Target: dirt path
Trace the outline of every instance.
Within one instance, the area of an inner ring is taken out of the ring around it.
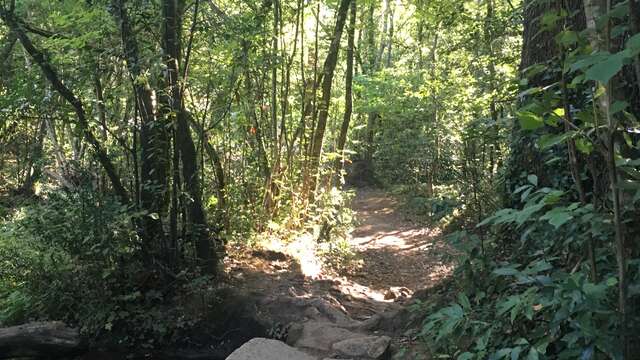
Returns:
[[[352,206],[357,218],[357,225],[348,240],[357,255],[358,265],[342,271],[321,268],[311,250],[300,243],[310,243],[308,238],[286,246],[276,243],[259,252],[242,246],[231,250],[231,255],[226,261],[227,271],[236,285],[266,296],[332,296],[354,318],[364,319],[387,309],[390,303],[404,303],[418,290],[431,288],[452,271],[443,259],[445,249],[439,229],[416,225],[400,213],[398,201],[380,189],[358,189]]]
[[[421,289],[429,288],[451,272],[451,268],[442,259],[445,252],[440,229],[426,227],[413,223],[401,214],[397,200],[378,189],[360,189],[351,207],[356,211],[359,224],[353,233],[350,241],[362,260],[362,266],[356,273],[352,274],[353,280],[369,287],[375,292],[385,292],[391,289],[395,292],[407,291],[411,293]]]
[[[275,336],[271,330],[267,336],[274,336],[318,359],[338,357],[343,359],[346,354],[336,350],[339,341],[347,338],[365,347],[368,340],[384,345],[385,355],[398,353],[403,348],[412,350],[398,359],[423,359],[425,352],[412,336],[406,336],[406,325],[417,319],[404,306],[412,301],[412,296],[418,296],[417,291],[422,291],[421,297],[432,296],[430,288],[449,275],[452,269],[442,258],[446,251],[439,229],[422,226],[409,221],[399,210],[400,205],[397,200],[380,190],[372,189],[360,189],[352,204],[358,224],[347,239],[356,255],[357,265],[340,270],[320,267],[313,248],[314,240],[308,233],[286,246],[276,239],[259,250],[241,246],[229,249],[230,256],[225,261],[230,284],[235,289],[240,289],[255,301],[256,316],[276,329]],[[381,356],[345,356],[349,358],[377,359],[390,358]]]

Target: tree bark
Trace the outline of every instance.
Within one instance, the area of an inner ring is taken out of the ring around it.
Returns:
[[[355,32],[357,8],[356,0],[351,0],[350,16],[348,29],[347,56],[347,60],[345,82],[345,109],[342,123],[336,147],[338,155],[335,165],[335,179],[339,178],[344,167],[345,157],[344,150],[352,114],[353,104],[353,98],[352,87],[354,71],[354,52]]]
[[[600,133],[607,164],[607,170],[610,186],[613,209],[614,224],[618,280],[618,310],[620,314],[620,337],[622,348],[622,359],[628,359],[629,344],[628,329],[629,315],[627,309],[627,265],[625,235],[622,222],[622,209],[620,191],[618,183],[619,176],[616,164],[615,136],[617,132],[618,123],[611,114],[610,107],[613,99],[611,81],[607,83],[597,83],[603,90],[603,94],[598,97],[597,106],[597,112],[596,117],[604,118],[606,128]],[[597,23],[609,10],[607,0],[584,0],[584,6],[587,28],[589,32],[591,46],[596,51],[609,51],[610,27],[608,21],[603,30],[599,30]],[[598,118],[595,123],[598,124]]]
[[[183,94],[180,79],[180,65],[181,43],[180,37],[182,13],[177,0],[163,0],[162,4],[163,18],[163,39],[162,44],[165,64],[167,68],[165,80],[171,95],[169,101],[175,127],[177,144],[180,154],[180,160],[182,164],[182,175],[185,191],[188,196],[186,207],[187,211],[187,231],[195,246],[196,254],[199,264],[204,272],[215,276],[217,268],[217,255],[210,243],[206,218],[202,202],[202,190],[198,173],[197,154],[189,127],[189,115],[185,108]]]
[[[337,20],[331,44],[323,68],[322,93],[322,97],[318,107],[319,112],[317,125],[314,133],[310,157],[310,164],[308,176],[307,198],[311,199],[316,187],[321,153],[323,143],[331,97],[332,82],[337,61],[341,38],[351,0],[341,0],[337,14]]]
[[[143,251],[147,253],[147,261],[153,262],[155,257],[159,256],[158,251],[165,246],[166,238],[162,223],[166,210],[167,199],[166,192],[167,187],[168,157],[166,153],[168,146],[168,140],[165,125],[156,118],[152,91],[143,75],[139,52],[139,47],[132,28],[128,13],[123,0],[112,0],[112,10],[119,27],[126,62],[135,95],[138,112],[141,121],[139,134],[141,163],[140,176],[140,202],[142,209],[149,213],[142,218],[142,229]]]

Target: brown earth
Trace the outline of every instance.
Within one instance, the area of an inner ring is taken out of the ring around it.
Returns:
[[[313,316],[320,316],[322,321],[328,321],[362,333],[385,334],[392,337],[395,351],[403,347],[414,348],[416,339],[406,333],[406,325],[411,322],[413,316],[404,306],[412,302],[413,295],[422,299],[428,298],[433,287],[451,274],[452,267],[446,260],[447,248],[442,240],[440,229],[416,224],[402,214],[398,200],[379,189],[358,189],[352,204],[358,224],[347,239],[355,254],[355,265],[340,269],[334,269],[319,265],[314,253],[305,246],[313,243],[313,239],[308,235],[289,245],[266,246],[263,250],[252,250],[244,246],[231,247],[225,265],[232,286],[241,288],[256,298],[258,311],[270,322],[286,326],[319,320]],[[286,338],[286,328],[274,330],[283,333]],[[416,359],[421,358],[414,353],[407,358]]]

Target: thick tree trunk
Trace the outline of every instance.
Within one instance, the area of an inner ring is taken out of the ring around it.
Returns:
[[[615,138],[618,126],[618,122],[611,113],[610,109],[613,97],[613,88],[610,80],[606,83],[598,82],[598,87],[602,89],[602,93],[597,100],[598,112],[597,116],[605,121],[606,128],[602,130],[600,135],[607,163],[607,170],[611,193],[615,237],[618,283],[618,310],[620,314],[620,339],[622,347],[622,359],[628,359],[629,341],[628,331],[629,319],[629,313],[627,309],[627,294],[628,290],[627,269],[627,259],[625,239],[625,234],[621,217],[623,209],[618,181],[619,177],[616,161],[616,149]],[[602,18],[609,13],[608,0],[584,0],[584,7],[586,18],[586,23],[592,48],[596,51],[610,51],[610,33],[609,19],[603,27],[598,26]],[[598,118],[595,123],[598,124]]]
[[[544,14],[550,11],[557,11],[563,3],[568,15],[566,26],[575,31],[582,31],[585,27],[585,21],[582,0],[574,0],[542,2],[535,0],[526,0],[523,5],[524,13],[523,46],[521,54],[520,70],[522,71],[536,64],[544,65],[547,70],[528,78],[528,87],[539,87],[543,88],[560,80],[560,73],[553,70],[557,67],[552,64],[558,53],[554,38],[560,30],[559,28],[543,30],[542,19]],[[547,162],[545,156],[536,146],[534,137],[529,136],[529,131],[521,129],[519,125],[515,124],[511,135],[509,155],[505,165],[505,207],[517,207],[520,201],[518,196],[512,196],[513,190],[526,182],[526,175],[533,174],[538,176],[539,186],[552,186],[550,174],[556,174],[569,168],[567,162],[558,162],[551,164]],[[555,130],[547,128],[536,130],[541,133]]]

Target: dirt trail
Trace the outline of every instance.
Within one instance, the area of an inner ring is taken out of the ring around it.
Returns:
[[[407,219],[400,211],[398,201],[381,190],[375,189],[360,189],[351,207],[356,211],[359,224],[353,233],[350,241],[363,261],[360,270],[351,275],[354,281],[369,287],[375,292],[384,292],[390,289],[406,288],[410,293],[430,287],[450,273],[451,269],[442,259],[446,251],[440,236],[441,232],[439,228],[431,228],[415,224]]]
[[[230,249],[230,255],[226,262],[227,271],[235,286],[244,288],[260,296],[305,296],[328,297],[354,319],[365,319],[384,311],[396,303],[402,304],[409,300],[414,292],[432,287],[451,273],[451,268],[442,258],[446,251],[438,229],[415,224],[402,215],[397,200],[381,190],[365,188],[358,190],[352,206],[357,218],[357,226],[348,239],[359,259],[359,265],[350,269],[336,272],[331,269],[319,269],[314,256],[308,249],[299,249],[297,244],[286,246],[275,245],[261,251],[250,250],[245,247]]]
[[[452,271],[443,259],[446,249],[439,231],[410,222],[399,210],[400,205],[397,200],[380,190],[360,189],[352,204],[359,223],[348,239],[356,255],[358,265],[339,270],[320,267],[313,250],[314,239],[308,234],[285,246],[277,240],[258,251],[244,246],[229,249],[230,256],[225,261],[231,287],[239,289],[253,299],[257,317],[272,328],[267,335],[285,341],[290,345],[318,359],[336,358],[389,359],[391,355],[404,353],[399,349],[412,349],[396,359],[423,359],[425,352],[406,331],[407,324],[420,322],[406,307],[414,297],[426,298],[434,294],[429,290]],[[382,344],[385,355],[367,356],[352,356],[340,351],[340,342],[344,338],[367,350],[368,344]]]

